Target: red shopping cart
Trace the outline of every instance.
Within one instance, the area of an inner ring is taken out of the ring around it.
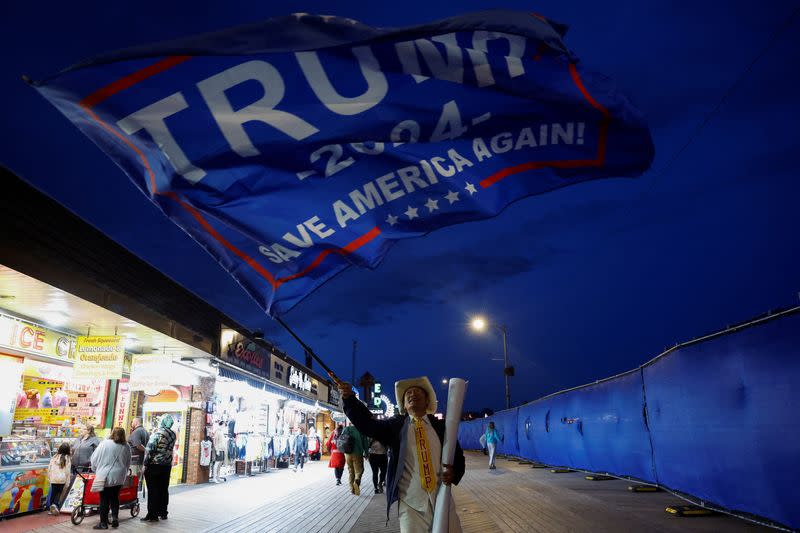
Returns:
[[[81,504],[74,507],[71,516],[71,520],[74,525],[78,525],[83,521],[84,517],[91,513],[99,510],[100,502],[100,492],[91,492],[92,485],[95,478],[95,473],[87,473],[77,472],[84,484]],[[138,489],[138,476],[128,474],[128,478],[120,491],[119,495],[120,509],[130,509],[131,517],[135,517],[139,514],[140,508],[137,487]]]

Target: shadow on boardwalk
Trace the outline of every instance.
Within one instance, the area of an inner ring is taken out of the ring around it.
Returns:
[[[583,473],[554,474],[548,469],[534,469],[529,465],[522,465],[514,461],[498,459],[497,470],[488,471],[486,458],[482,454],[467,452],[467,474],[453,492],[464,533],[537,532],[652,532],[716,532],[775,531],[724,515],[699,518],[677,518],[665,512],[666,506],[685,504],[682,500],[668,493],[634,493],[627,490],[630,483],[622,480],[588,481]],[[386,526],[385,499],[380,494],[372,500],[352,529],[352,533],[399,533],[396,507],[392,508],[390,523]]]
[[[497,470],[489,471],[483,454],[467,452],[467,474],[453,492],[464,533],[535,532],[617,532],[623,531],[692,532],[720,532],[773,531],[724,515],[702,518],[677,518],[665,513],[666,506],[684,503],[668,493],[633,493],[627,490],[629,483],[621,480],[587,481],[581,473],[552,474],[548,469],[537,469],[499,458]],[[225,484],[185,487],[172,491],[169,521],[154,524],[141,522],[122,512],[119,531],[124,532],[213,532],[382,533],[399,532],[396,506],[392,508],[390,522],[386,522],[385,495],[374,495],[369,467],[363,478],[361,496],[351,495],[346,485],[336,486],[332,471],[325,462],[307,464],[306,472],[275,471],[253,477],[232,480]],[[60,533],[89,531],[99,520],[93,515],[77,527],[67,522],[49,524],[34,530],[40,533]],[[30,528],[21,527],[27,522],[22,518],[4,522],[0,529],[22,531],[40,526],[42,521],[29,520]]]

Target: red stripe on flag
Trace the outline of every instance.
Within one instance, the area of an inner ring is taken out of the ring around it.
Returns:
[[[202,227],[216,240],[226,248],[239,257],[265,279],[276,289],[278,285],[270,272],[268,271],[254,259],[239,249],[222,236],[202,215],[198,210],[186,202],[175,192],[166,192],[161,194],[175,201],[195,218]]]
[[[382,233],[378,227],[374,227],[370,231],[341,248],[323,250],[313,262],[304,269],[288,277],[277,279],[275,288],[286,282],[306,275],[318,266],[330,254],[335,253],[343,256],[350,254],[368,243]]]
[[[133,86],[144,80],[169,69],[188,60],[193,56],[170,56],[166,58],[115,81],[99,89],[79,102],[80,106],[89,109],[118,93]]]
[[[589,160],[571,160],[537,161],[525,163],[511,167],[504,168],[479,182],[481,188],[487,188],[507,177],[519,173],[546,168],[575,168],[603,166],[605,162],[608,128],[611,118],[609,111],[594,99],[585,87],[574,64],[570,62],[569,71],[573,82],[590,105],[601,112],[603,116],[600,123],[597,158]]]

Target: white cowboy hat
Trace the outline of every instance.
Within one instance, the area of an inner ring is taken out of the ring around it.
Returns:
[[[427,394],[429,400],[428,405],[427,414],[432,414],[436,413],[438,404],[437,400],[436,393],[428,377],[424,376],[420,377],[400,380],[395,383],[395,389],[396,399],[399,409],[400,414],[405,414],[404,401],[404,397],[407,390],[412,387],[418,387],[424,390]]]

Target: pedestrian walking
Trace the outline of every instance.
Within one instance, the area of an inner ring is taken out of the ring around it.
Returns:
[[[321,442],[319,437],[313,425],[309,430],[308,435],[308,455],[309,461],[316,461],[320,460],[321,454]]]
[[[91,466],[96,475],[92,489],[95,493],[102,483],[100,493],[100,522],[92,528],[98,530],[109,529],[109,512],[111,517],[110,527],[115,528],[119,527],[119,494],[128,473],[131,463],[131,450],[127,443],[124,428],[117,427],[112,430],[109,438],[100,443],[91,457]]]
[[[401,533],[431,532],[439,483],[458,483],[465,473],[465,459],[460,445],[456,444],[453,464],[442,464],[442,449],[445,431],[445,422],[432,416],[436,411],[437,403],[435,390],[426,376],[395,382],[395,392],[400,414],[385,420],[375,419],[365,405],[356,398],[351,385],[337,380],[337,385],[341,393],[344,411],[349,419],[362,433],[387,445],[389,453],[389,464],[387,474],[387,521],[392,503],[398,501]],[[449,503],[449,533],[457,533],[462,530],[452,497]]]
[[[299,463],[301,473],[303,470],[304,464],[308,451],[308,438],[302,431],[300,428],[295,428],[295,438],[293,442],[294,449],[292,451],[294,454],[294,464],[293,471],[297,473],[297,468]]]
[[[367,454],[368,446],[367,440],[358,430],[355,426],[349,425],[343,429],[337,441],[337,448],[341,449],[344,453],[348,470],[349,482],[351,494],[360,495],[360,485],[364,469],[364,459]]]
[[[329,468],[334,468],[335,473],[336,485],[341,485],[341,479],[346,461],[344,453],[336,447],[336,442],[343,429],[343,425],[339,424],[329,438],[326,444],[330,452]]]
[[[488,427],[484,435],[485,445],[487,449],[489,458],[489,470],[496,469],[495,462],[496,448],[498,443],[505,439],[496,429],[494,422],[489,422]]]
[[[60,511],[62,494],[71,477],[71,466],[70,447],[68,443],[64,442],[59,447],[56,454],[51,459],[48,468],[48,477],[50,484],[50,498],[49,513],[56,516]]]
[[[166,414],[160,420],[159,428],[153,432],[145,448],[144,473],[148,491],[147,514],[140,520],[145,521],[153,521],[166,520],[168,516],[169,490],[168,492],[176,435],[172,428],[174,421],[172,415]]]
[[[100,444],[100,440],[95,434],[94,427],[88,424],[81,427],[79,437],[71,443],[71,449],[72,457],[71,461],[73,468],[84,470],[90,467],[91,458],[95,450]]]
[[[387,451],[385,446],[381,442],[376,439],[371,439],[369,449],[369,461],[372,473],[372,477],[375,494],[383,493],[383,489],[385,485],[386,474],[388,461]]]
[[[145,451],[145,447],[149,439],[149,434],[143,426],[141,418],[137,417],[131,421],[131,433],[128,439],[128,443],[131,449],[131,473],[135,476],[139,476],[140,484]],[[136,488],[138,492],[139,487]]]

